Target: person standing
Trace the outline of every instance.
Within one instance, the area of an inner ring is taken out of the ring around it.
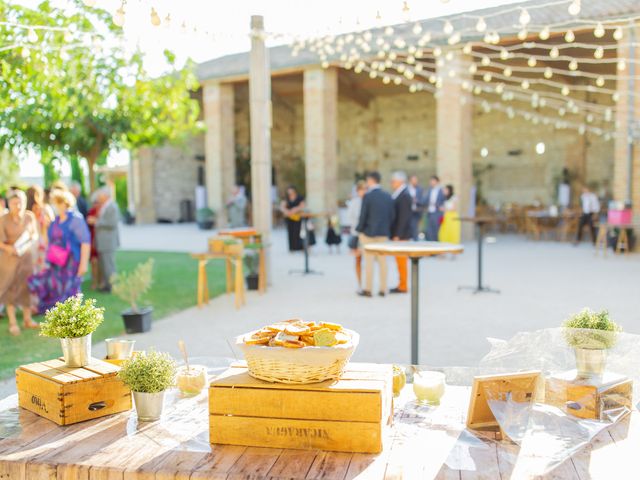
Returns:
[[[26,208],[33,213],[37,224],[39,241],[34,244],[34,273],[42,271],[46,265],[45,260],[48,241],[47,232],[50,224],[55,219],[55,215],[51,206],[45,203],[44,198],[44,191],[39,185],[32,185],[26,191],[27,201]]]
[[[409,191],[407,184],[407,178],[405,173],[400,171],[392,174],[391,185],[393,192],[392,196],[394,208],[394,220],[392,224],[391,232],[392,240],[397,241],[406,241],[412,239],[412,229],[413,199]],[[389,293],[405,293],[408,291],[407,282],[407,270],[408,264],[407,257],[403,256],[395,256],[399,277],[399,283],[397,287],[391,289]]]
[[[8,196],[9,212],[0,217],[0,303],[5,305],[9,323],[9,331],[11,335],[20,335],[16,317],[16,307],[21,307],[23,314],[24,328],[38,329],[38,324],[31,319],[31,298],[28,286],[28,279],[33,271],[33,262],[32,247],[38,240],[38,228],[36,219],[32,212],[26,210],[27,196],[20,190],[12,190]]]
[[[100,211],[101,205],[98,199],[98,192],[94,192],[92,196],[92,203],[86,218],[91,238],[91,252],[90,256],[91,274],[91,288],[96,291],[102,284],[102,279],[98,257],[98,252],[96,247],[95,228],[95,224]]]
[[[49,240],[46,258],[49,266],[41,272],[33,275],[29,278],[29,290],[38,296],[39,302],[39,312],[43,313],[57,303],[62,301],[81,292],[82,278],[87,271],[90,254],[90,234],[86,223],[81,215],[75,209],[75,198],[69,191],[58,189],[52,189],[50,196],[51,203],[57,215],[55,219],[51,224],[48,231]]]
[[[591,191],[586,185],[582,185],[582,193],[580,199],[582,212],[579,219],[578,228],[575,245],[579,244],[582,238],[582,233],[585,226],[589,226],[592,242],[594,245],[596,241],[596,229],[593,222],[593,217],[599,213],[600,209],[600,203],[596,194]]]
[[[425,235],[427,241],[437,241],[440,225],[443,215],[443,213],[441,209],[445,201],[445,197],[441,187],[439,178],[434,174],[430,179],[430,187],[425,197],[424,203],[426,204],[427,214],[427,225]]]
[[[454,190],[452,185],[446,185],[444,189],[445,201],[442,210],[444,214],[438,237],[438,241],[448,243],[459,244],[461,236],[461,226],[458,211],[458,202],[457,198],[454,194]],[[451,257],[455,259],[455,255]]]
[[[364,195],[358,225],[356,229],[359,233],[359,242],[362,247],[372,243],[378,243],[386,241],[390,238],[392,224],[394,220],[394,207],[391,195],[380,188],[381,175],[374,171],[366,174],[365,180],[369,191]],[[379,296],[385,296],[387,287],[387,267],[385,257],[369,253],[365,251],[364,255],[365,263],[365,289],[357,291],[359,296],[372,297],[374,258],[378,261],[380,278],[379,287]]]
[[[419,224],[423,214],[424,208],[423,202],[424,192],[423,188],[419,184],[419,180],[416,174],[410,176],[408,187],[408,191],[412,198],[411,230],[412,234],[411,238],[414,240],[418,240],[419,232]]]
[[[286,219],[286,223],[288,235],[288,244],[290,252],[303,250],[303,244],[301,234],[302,219],[300,214],[305,208],[305,204],[304,197],[298,193],[297,189],[292,184],[286,188],[286,198],[281,203],[280,208]]]
[[[86,219],[88,212],[89,207],[87,202],[82,193],[81,184],[75,181],[69,185],[69,191],[72,193],[76,200],[76,207],[79,213]]]
[[[244,191],[244,187],[239,185],[234,185],[230,196],[226,204],[228,216],[229,228],[236,228],[246,226],[245,216],[246,218],[247,199]]]
[[[96,195],[96,199],[101,206],[94,224],[99,267],[102,279],[102,283],[100,291],[107,292],[111,292],[111,278],[116,272],[115,255],[120,243],[119,238],[119,216],[118,207],[111,197],[111,190],[107,187],[102,187]]]
[[[359,221],[362,204],[362,200],[367,190],[366,183],[361,180],[356,183],[354,192],[352,197],[347,203],[347,216],[349,221],[350,233],[348,242],[348,246],[355,259],[355,267],[358,284],[358,289],[362,289],[362,253],[359,247],[357,227]]]

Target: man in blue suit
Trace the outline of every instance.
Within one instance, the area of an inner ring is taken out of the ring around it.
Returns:
[[[438,234],[443,213],[442,208],[446,199],[438,177],[434,174],[430,179],[430,187],[425,196],[423,201],[427,214],[426,222],[427,224],[425,233],[427,241],[438,241]]]

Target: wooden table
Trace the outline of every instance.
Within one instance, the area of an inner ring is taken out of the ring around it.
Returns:
[[[439,242],[421,241],[417,242],[401,241],[394,241],[392,242],[384,242],[365,245],[363,249],[367,252],[379,255],[409,257],[411,262],[411,363],[415,365],[419,364],[419,352],[418,348],[419,330],[419,262],[421,258],[435,255],[446,254],[458,254],[463,252],[463,246]]]
[[[178,400],[167,406],[161,422],[138,423],[134,412],[127,412],[62,428],[26,410],[18,409],[15,395],[0,402],[0,478],[10,480],[195,479],[306,479],[310,480],[385,479],[509,479],[515,470],[527,468],[520,448],[508,440],[494,442],[465,429],[464,423],[469,394],[468,387],[449,387],[438,409],[418,409],[412,402],[412,388],[409,384],[395,403],[394,425],[386,432],[383,452],[377,455],[234,446],[209,445],[207,393],[203,393],[196,397]],[[640,465],[637,447],[640,440],[640,414],[636,410],[622,421],[597,435],[591,443],[542,478],[569,480],[608,480],[612,478],[636,478]]]
[[[197,306],[201,307],[209,303],[209,293],[206,266],[210,260],[221,259],[225,259],[226,275],[226,292],[230,294],[233,290],[235,307],[240,308],[245,302],[245,293],[243,271],[243,258],[242,254],[232,254],[205,252],[203,253],[194,253],[190,256],[198,261],[197,296]],[[234,280],[232,282],[232,270],[235,270]]]
[[[469,287],[465,286],[458,287],[458,289],[471,289],[474,294],[483,292],[500,293],[499,291],[483,285],[482,281],[483,267],[483,251],[484,229],[485,225],[498,222],[499,218],[492,216],[477,216],[473,217],[460,217],[458,221],[465,222],[469,222],[475,225],[477,241],[477,285]]]
[[[258,290],[260,294],[266,292],[267,284],[266,259],[265,250],[262,234],[252,227],[240,227],[236,228],[223,229],[218,232],[219,235],[224,236],[231,236],[242,240],[245,245],[252,243],[260,244],[259,253],[259,268],[258,277],[259,279]]]

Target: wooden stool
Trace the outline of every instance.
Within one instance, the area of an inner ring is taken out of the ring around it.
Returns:
[[[598,225],[598,231],[596,239],[595,248],[595,253],[598,254],[599,247],[602,247],[603,256],[607,257],[606,256],[607,252],[607,237],[608,229],[606,224],[602,223]]]
[[[628,239],[627,230],[623,225],[619,229],[619,233],[616,245],[616,253],[621,253],[621,251],[624,247],[624,252],[625,254],[629,253],[629,243]]]
[[[259,279],[258,290],[260,294],[265,293],[267,286],[266,263],[265,245],[262,241],[262,234],[252,227],[242,227],[238,228],[221,229],[218,233],[221,235],[228,235],[242,240],[245,246],[251,243],[261,244],[259,251],[259,272],[258,270]],[[229,274],[227,275],[227,285],[230,285],[231,281]]]
[[[246,303],[244,291],[244,283],[242,255],[231,255],[220,253],[199,253],[190,255],[198,261],[197,294],[197,306],[200,308],[209,303],[209,293],[206,266],[209,260],[218,259],[224,259],[226,272],[226,292],[231,293],[233,289],[235,307],[238,308]]]

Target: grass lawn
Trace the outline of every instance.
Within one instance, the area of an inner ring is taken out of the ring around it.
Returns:
[[[196,297],[197,262],[184,253],[148,252],[134,252],[124,251],[117,254],[116,260],[118,271],[127,271],[151,257],[155,259],[154,282],[151,289],[142,302],[154,306],[153,319],[159,320],[173,313],[195,305]],[[0,320],[0,379],[12,377],[17,366],[62,356],[59,340],[39,336],[36,330],[22,330],[21,336],[13,337],[8,332],[8,321],[5,317]],[[97,305],[105,307],[105,320],[93,335],[94,343],[107,338],[124,334],[124,327],[120,312],[128,306],[113,295],[90,290],[90,280],[83,283],[83,291],[86,297],[97,298]],[[209,287],[211,298],[225,291],[224,266],[222,262],[211,262],[208,267]],[[36,321],[41,321],[43,317],[37,317]],[[21,324],[21,314],[17,320]]]

